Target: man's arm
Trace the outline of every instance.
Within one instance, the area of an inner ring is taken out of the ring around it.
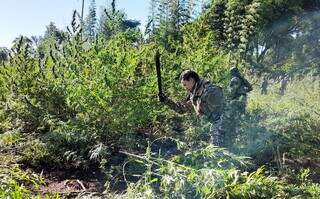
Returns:
[[[241,85],[241,81],[240,78],[236,77],[233,77],[231,80],[229,87],[229,91],[230,91],[231,98],[233,98],[237,97],[237,93]]]
[[[162,102],[164,102],[169,108],[178,113],[183,114],[187,112],[189,112],[193,110],[193,106],[190,100],[183,102],[176,102],[169,98],[163,94],[162,95],[158,97],[161,98]]]
[[[245,79],[243,80],[246,87],[246,92],[249,92],[253,90],[252,86],[249,82],[249,81]]]

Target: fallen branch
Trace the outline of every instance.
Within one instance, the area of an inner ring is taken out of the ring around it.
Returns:
[[[86,189],[82,182],[79,180],[77,180],[78,184],[80,184],[80,185],[85,192],[86,190]]]

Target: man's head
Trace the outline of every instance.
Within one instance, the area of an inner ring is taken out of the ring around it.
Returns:
[[[235,76],[236,77],[240,76],[240,73],[237,67],[236,68],[235,66],[231,68],[230,71],[231,76]]]
[[[193,87],[200,79],[199,75],[194,71],[190,70],[186,70],[182,72],[180,76],[180,80],[182,85],[187,91],[191,92]]]

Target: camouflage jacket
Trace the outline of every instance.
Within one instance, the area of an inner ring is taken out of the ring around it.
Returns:
[[[230,89],[230,95],[231,99],[236,99],[240,97],[242,95],[246,95],[246,93],[251,91],[252,89],[252,85],[245,79],[241,77],[233,77],[231,80],[229,87]]]
[[[175,102],[168,98],[166,101],[166,103],[170,108],[179,113],[184,113],[190,111],[194,109],[198,116],[204,116],[207,120],[211,121],[215,121],[219,119],[223,111],[225,103],[223,92],[221,88],[217,86],[212,84],[208,81],[202,79],[194,85],[192,92],[189,93],[189,97],[187,101],[182,103],[180,102]]]

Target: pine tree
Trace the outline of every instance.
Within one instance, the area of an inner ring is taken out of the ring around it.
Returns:
[[[85,33],[88,38],[92,40],[93,39],[95,38],[96,34],[97,17],[96,16],[96,7],[95,0],[92,0],[89,8],[89,12],[87,18],[86,16],[85,27]]]
[[[8,61],[10,52],[8,48],[4,47],[0,47],[0,64],[2,64],[7,61]]]
[[[112,0],[111,5],[104,9],[100,17],[99,22],[99,34],[106,38],[109,38],[121,29],[121,22],[119,21],[122,21],[121,14],[116,11],[116,1],[114,0]]]
[[[134,29],[141,24],[139,23],[141,22],[134,20],[130,20],[126,19],[126,16],[124,12],[116,9],[116,2],[117,1],[113,0],[108,8],[105,8],[100,18],[99,34],[108,39],[109,38],[117,34],[117,33],[125,31],[129,29]]]
[[[157,19],[156,14],[157,16],[157,10],[159,5],[159,1],[157,0],[150,0],[149,13],[148,20],[148,24],[146,25],[146,29],[145,34],[154,33],[155,29],[157,28],[159,24],[156,22],[158,22]]]
[[[40,57],[43,58],[46,56],[44,55],[48,55],[52,46],[56,46],[57,45],[59,46],[63,44],[63,43],[66,39],[66,35],[64,31],[59,30],[53,22],[50,22],[48,26],[47,25],[46,30],[42,39],[38,42],[37,49],[38,52]]]
[[[154,19],[153,25],[154,27],[153,31],[167,47],[167,45],[169,38],[176,40],[181,40],[182,38],[181,28],[192,19],[192,16],[194,12],[195,6],[195,0],[155,0],[151,2],[150,15]]]

